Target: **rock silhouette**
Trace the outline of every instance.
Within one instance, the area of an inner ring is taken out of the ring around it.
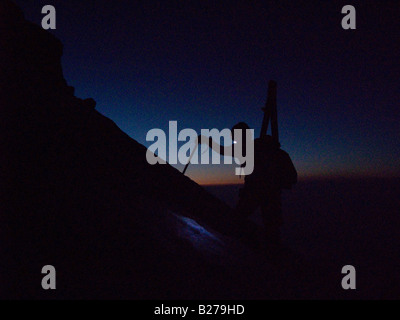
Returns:
[[[172,213],[192,218],[228,235],[233,229],[230,217],[231,208],[169,165],[149,165],[146,160],[146,148],[125,134],[110,120],[95,110],[95,101],[91,99],[82,100],[74,96],[74,88],[67,85],[62,73],[61,60],[63,47],[60,41],[41,27],[26,21],[22,12],[12,1],[1,1],[0,6],[0,54],[1,188],[1,277],[6,282],[1,284],[1,296],[7,298],[115,298],[122,297],[137,298],[188,297],[194,297],[208,291],[202,280],[207,277],[223,281],[222,270],[206,264],[192,248],[185,249],[184,253],[173,253],[165,248],[165,239],[153,227]],[[55,265],[58,290],[45,292],[40,285],[43,275],[39,272],[46,264]],[[173,225],[165,225],[166,230]]]
[[[169,165],[149,165],[146,160],[146,148],[120,130],[115,123],[97,111],[95,99],[79,99],[64,78],[61,63],[63,44],[50,33],[25,19],[22,11],[11,0],[1,0],[0,8],[0,299],[236,299],[377,298],[381,297],[398,298],[398,260],[397,247],[399,183],[397,178],[388,184],[376,180],[366,186],[365,181],[347,183],[334,181],[304,183],[291,199],[292,205],[285,213],[292,226],[286,230],[286,235],[292,235],[290,245],[301,242],[303,246],[284,254],[275,261],[265,256],[264,252],[253,250],[236,239],[237,228],[248,229],[232,220],[233,209]],[[350,262],[357,266],[357,289],[350,292],[341,288],[341,268]],[[43,290],[41,270],[46,264],[56,267],[57,290]],[[232,205],[235,186],[230,186],[225,200]],[[249,232],[262,231],[249,228]]]

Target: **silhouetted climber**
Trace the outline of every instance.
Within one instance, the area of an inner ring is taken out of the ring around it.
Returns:
[[[271,247],[279,246],[280,242],[280,228],[283,222],[282,216],[281,199],[281,189],[289,189],[297,180],[297,173],[288,154],[284,151],[280,149],[280,144],[275,142],[270,134],[254,140],[254,170],[250,175],[246,175],[244,186],[239,192],[239,199],[235,211],[239,219],[244,219],[250,216],[260,206],[264,225],[267,244]],[[234,154],[235,145],[222,147],[210,139],[208,142],[212,149],[222,155],[229,154]],[[231,130],[242,129],[242,141],[245,141],[246,129],[250,129],[246,123],[242,122],[235,125]],[[244,142],[242,153],[244,156],[246,147]]]
[[[267,244],[272,251],[280,246],[280,228],[283,222],[282,216],[281,195],[281,189],[291,189],[292,185],[297,182],[297,172],[288,154],[280,148],[280,144],[278,140],[277,115],[276,106],[276,82],[270,81],[268,97],[265,108],[263,108],[264,114],[263,124],[259,138],[254,139],[254,169],[252,173],[245,176],[245,181],[244,186],[239,192],[239,199],[235,211],[239,219],[245,219],[249,216],[260,206],[264,225]],[[246,133],[250,128],[245,122],[240,122],[231,128],[232,138],[234,135],[234,130],[241,129],[241,152],[237,153],[235,149],[239,145],[235,144],[224,146],[220,146],[210,138],[199,136],[199,143],[207,143],[215,151],[223,155],[232,155],[239,154],[246,157]],[[267,135],[268,122],[271,118],[271,135]]]

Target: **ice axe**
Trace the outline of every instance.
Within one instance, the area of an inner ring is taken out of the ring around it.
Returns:
[[[183,175],[185,175],[185,173],[190,163],[193,156],[196,151],[198,146],[198,142],[197,142],[188,160],[188,162],[184,168],[183,173],[182,171]]]
[[[197,139],[197,142],[188,160],[188,162],[184,168],[183,173],[182,171],[183,175],[184,175],[190,163],[193,156],[197,150],[199,142],[203,141],[202,140],[202,136],[200,134]],[[207,150],[203,152],[203,153],[207,151]],[[210,136],[209,140],[211,138]]]

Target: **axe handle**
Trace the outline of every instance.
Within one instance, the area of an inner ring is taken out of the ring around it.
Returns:
[[[198,144],[198,142],[197,142],[188,160],[188,162],[184,168],[183,173],[182,171],[183,175],[184,175],[188,167],[193,156],[197,150]]]

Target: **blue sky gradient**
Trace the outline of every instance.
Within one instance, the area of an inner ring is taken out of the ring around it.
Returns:
[[[399,46],[399,32],[400,10],[397,2],[353,1],[357,11],[357,30],[345,31],[341,27],[343,1],[267,1],[256,5],[245,2],[231,2],[226,6],[205,1],[186,3],[181,2],[125,1],[55,1],[51,3],[57,8],[57,29],[52,32],[64,43],[63,70],[68,83],[76,88],[76,96],[83,98],[93,97],[97,102],[97,110],[117,123],[119,127],[133,138],[148,147],[152,143],[146,141],[146,133],[153,128],[161,128],[167,132],[169,121],[178,121],[178,129],[191,128],[199,132],[203,128],[230,128],[239,121],[246,121],[259,134],[262,118],[261,108],[265,103],[268,80],[273,79],[278,82],[278,117],[282,148],[290,154],[301,178],[328,176],[396,176],[400,175]],[[192,165],[186,174],[201,184],[241,182],[234,174],[232,166]],[[40,23],[42,17],[41,10],[46,1],[15,1],[22,7],[28,20]]]

